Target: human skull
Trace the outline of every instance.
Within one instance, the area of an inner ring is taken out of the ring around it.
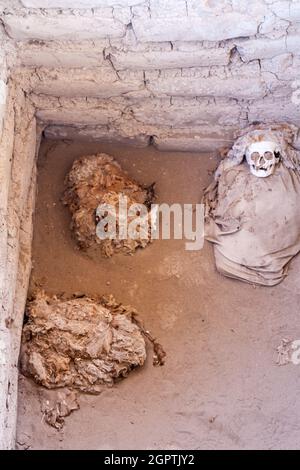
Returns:
[[[259,141],[261,142],[256,142],[248,146],[246,150],[246,160],[250,167],[250,171],[254,176],[261,177],[265,177],[269,176],[274,173],[275,165],[279,162],[280,156],[280,151],[277,144],[271,141]]]

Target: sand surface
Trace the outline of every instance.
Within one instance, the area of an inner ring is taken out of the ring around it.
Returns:
[[[165,367],[153,368],[150,348],[146,366],[131,373],[128,378],[97,396],[81,395],[81,408],[69,417],[63,430],[58,432],[43,422],[40,409],[41,389],[29,380],[20,376],[18,427],[18,449],[275,449],[300,448],[300,367],[292,364],[280,367],[276,363],[276,349],[282,338],[300,339],[299,305],[300,297],[299,281],[300,256],[292,262],[289,275],[283,283],[273,288],[256,287],[223,277],[215,271],[212,247],[208,243],[198,252],[185,251],[182,240],[157,241],[132,257],[121,255],[108,259],[90,257],[78,250],[69,230],[70,215],[60,202],[64,178],[74,159],[80,156],[103,151],[115,156],[125,170],[142,184],[157,183],[158,202],[196,203],[200,201],[203,189],[211,180],[218,159],[208,155],[159,152],[152,148],[136,149],[98,144],[59,142],[42,143],[39,161],[38,192],[35,219],[31,288],[41,287],[51,294],[59,293],[112,294],[123,303],[129,303],[137,308],[149,329],[158,337],[168,353]]]

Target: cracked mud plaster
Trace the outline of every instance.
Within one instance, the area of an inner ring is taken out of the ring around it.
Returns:
[[[300,11],[298,1],[271,2],[262,0],[233,2],[229,0],[210,2],[189,0],[174,2],[155,0],[150,2],[110,1],[97,1],[95,7],[72,8],[67,0],[58,2],[33,0],[23,3],[24,8],[16,8],[22,3],[5,2],[0,18],[4,28],[11,36],[11,43],[16,45],[16,65],[21,66],[19,84],[28,92],[44,97],[74,100],[74,123],[70,122],[70,112],[62,106],[55,106],[43,99],[36,103],[37,115],[46,127],[46,136],[53,138],[71,138],[74,134],[83,139],[103,140],[106,135],[110,141],[142,141],[145,146],[151,139],[158,144],[160,149],[169,150],[173,148],[206,151],[221,146],[231,132],[231,126],[236,130],[255,122],[284,121],[300,125],[298,105],[291,100],[300,65],[297,59]],[[105,122],[97,123],[99,112],[96,102],[89,114],[81,115],[79,98],[96,98],[105,101]],[[156,106],[157,99],[168,97],[171,101],[183,98],[181,108],[171,105],[168,114],[164,104]],[[220,118],[215,118],[218,102],[206,105],[207,97],[225,102]],[[149,125],[149,102],[155,104],[157,121]],[[191,111],[191,99],[198,99],[201,106]],[[101,28],[82,27],[101,20]],[[283,59],[286,54],[295,58],[290,65]],[[234,99],[241,112],[231,112]],[[214,143],[214,127],[221,142]],[[203,132],[207,133],[207,139],[202,138]],[[135,114],[136,109],[140,110],[138,118]],[[203,28],[195,27],[204,22]],[[124,101],[116,102],[121,97]]]

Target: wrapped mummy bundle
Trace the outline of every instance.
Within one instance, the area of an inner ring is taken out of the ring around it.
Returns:
[[[47,296],[44,292],[39,292],[34,299],[27,304],[28,322],[24,325],[20,359],[20,366],[23,374],[32,378],[39,384],[49,389],[65,387],[95,394],[100,393],[105,385],[113,385],[116,380],[126,376],[133,368],[144,365],[146,357],[145,341],[141,329],[133,320],[134,310],[116,303],[113,299],[100,302],[86,297],[64,300]]]
[[[213,243],[217,270],[226,276],[261,285],[271,286],[280,283],[286,275],[289,262],[300,250],[300,154],[292,145],[299,129],[289,125],[274,125],[270,126],[254,126],[241,132],[234,144],[216,170],[214,182],[207,188],[204,195],[205,211],[205,238]]]
[[[150,223],[148,224],[149,230],[143,236],[135,238],[126,237],[122,238],[118,237],[101,239],[97,234],[97,226],[99,219],[97,208],[105,205],[119,215],[119,206],[120,196],[126,198],[128,208],[134,204],[144,204],[149,210],[154,197],[154,185],[143,187],[129,177],[111,156],[102,153],[81,158],[75,161],[65,180],[66,189],[62,201],[70,210],[72,217],[71,228],[80,247],[85,249],[91,247],[100,246],[103,254],[108,257],[115,253],[122,252],[128,254],[133,254],[137,248],[143,248],[151,242]],[[116,221],[117,234],[120,222],[117,214]],[[151,213],[146,210],[144,216],[147,220]],[[128,225],[134,216],[127,219]]]

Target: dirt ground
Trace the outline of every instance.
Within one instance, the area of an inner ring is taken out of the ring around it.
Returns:
[[[215,270],[212,248],[208,243],[198,252],[184,251],[184,241],[157,241],[132,257],[119,255],[109,259],[91,258],[77,249],[69,229],[70,217],[67,209],[60,204],[64,178],[74,159],[80,156],[103,151],[115,156],[125,170],[142,184],[157,183],[158,202],[196,203],[200,201],[203,188],[210,182],[217,160],[214,156],[183,153],[161,153],[152,148],[137,149],[99,144],[60,142],[43,142],[40,154],[37,204],[36,208],[31,289],[39,285],[49,293],[112,294],[123,303],[129,303],[137,308],[149,328],[159,339],[167,351],[166,366],[154,368],[150,349],[146,365],[112,388],[98,396],[80,395],[81,408],[69,417],[63,430],[58,432],[43,422],[40,409],[41,389],[29,380],[20,376],[18,427],[18,449],[277,449],[300,448],[300,368],[292,364],[280,367],[276,363],[276,349],[282,338],[300,339],[299,305],[300,301],[299,279],[300,256],[292,262],[289,275],[283,283],[273,288],[256,287],[222,277]]]

